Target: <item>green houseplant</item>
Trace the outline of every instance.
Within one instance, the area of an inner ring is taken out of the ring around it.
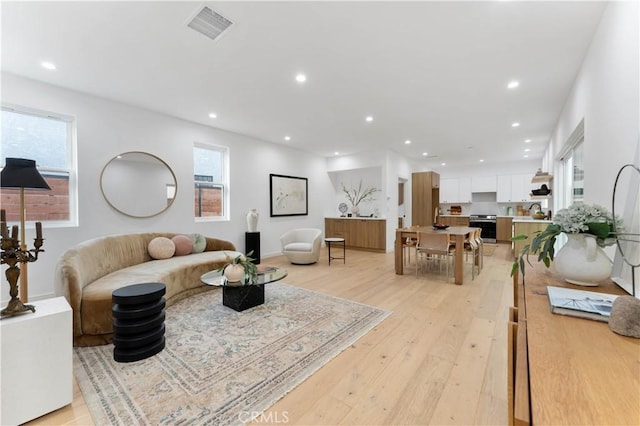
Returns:
[[[254,284],[257,282],[257,266],[252,262],[256,259],[249,257],[254,253],[251,251],[246,255],[239,255],[232,259],[227,253],[226,255],[228,262],[224,265],[216,270],[217,271],[222,273],[227,279],[229,283],[241,283],[235,285]]]
[[[561,209],[556,213],[552,224],[548,225],[546,229],[537,233],[533,238],[530,244],[525,245],[512,265],[511,276],[521,271],[524,277],[525,269],[525,259],[529,263],[529,255],[536,255],[539,262],[543,262],[548,269],[556,255],[554,246],[559,235],[565,233],[569,235],[583,234],[595,240],[587,242],[603,247],[615,244],[617,234],[622,232],[622,221],[616,217],[616,229],[614,229],[613,215],[604,207],[596,205],[587,205],[580,203],[576,203],[565,209]],[[527,239],[527,235],[518,235],[513,238],[514,241]],[[581,265],[574,265],[578,270]]]

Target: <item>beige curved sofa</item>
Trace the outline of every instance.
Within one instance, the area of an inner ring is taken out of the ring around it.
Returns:
[[[121,287],[134,284],[152,282],[160,282],[166,285],[165,299],[168,306],[177,301],[212,288],[201,283],[200,276],[205,273],[221,266],[239,254],[231,242],[212,238],[206,238],[207,244],[204,252],[160,260],[152,260],[146,248],[152,239],[160,236],[170,238],[177,234],[171,233],[139,233],[107,236],[85,241],[69,249],[60,257],[55,271],[54,287],[56,295],[65,297],[73,309],[73,338],[75,346],[90,346],[106,344],[112,342],[112,292]]]

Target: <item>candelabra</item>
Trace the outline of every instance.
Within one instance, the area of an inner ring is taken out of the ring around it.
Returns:
[[[6,158],[6,163],[0,174],[0,187],[4,189],[18,189],[20,193],[20,212],[21,236],[18,240],[18,225],[12,226],[11,238],[9,235],[6,220],[5,211],[1,210],[1,264],[9,264],[6,274],[10,287],[11,300],[5,309],[0,312],[0,316],[15,315],[29,310],[35,313],[35,308],[31,305],[24,305],[28,301],[27,284],[27,263],[37,261],[43,243],[41,222],[36,222],[36,237],[34,243],[34,249],[28,250],[26,245],[25,230],[26,213],[25,206],[25,189],[38,190],[51,190],[49,186],[38,171],[34,160],[18,158]],[[21,299],[18,299],[18,291],[17,282],[20,277],[20,293]],[[22,272],[18,264],[23,264]]]
[[[42,250],[43,241],[40,222],[36,222],[36,237],[34,240],[34,249],[28,250],[21,248],[20,241],[17,237],[18,233],[18,228],[16,224],[12,228],[12,235],[9,237],[3,210],[2,212],[1,231],[1,264],[8,264],[5,274],[10,286],[10,293],[11,299],[5,309],[0,312],[0,316],[9,316],[19,314],[28,311],[35,312],[35,307],[32,305],[24,304],[18,297],[18,281],[20,274],[19,262],[25,264],[30,262],[34,262],[38,260],[38,255]]]

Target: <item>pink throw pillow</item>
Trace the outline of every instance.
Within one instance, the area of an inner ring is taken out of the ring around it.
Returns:
[[[191,254],[193,247],[193,241],[188,236],[184,235],[176,235],[171,239],[175,245],[175,256],[181,256]]]

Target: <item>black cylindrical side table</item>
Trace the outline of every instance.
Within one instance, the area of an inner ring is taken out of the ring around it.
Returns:
[[[112,298],[114,360],[118,362],[130,362],[144,359],[160,352],[165,346],[165,327],[164,323],[165,315],[165,300],[166,286],[161,283],[144,283],[127,286],[113,291]]]

